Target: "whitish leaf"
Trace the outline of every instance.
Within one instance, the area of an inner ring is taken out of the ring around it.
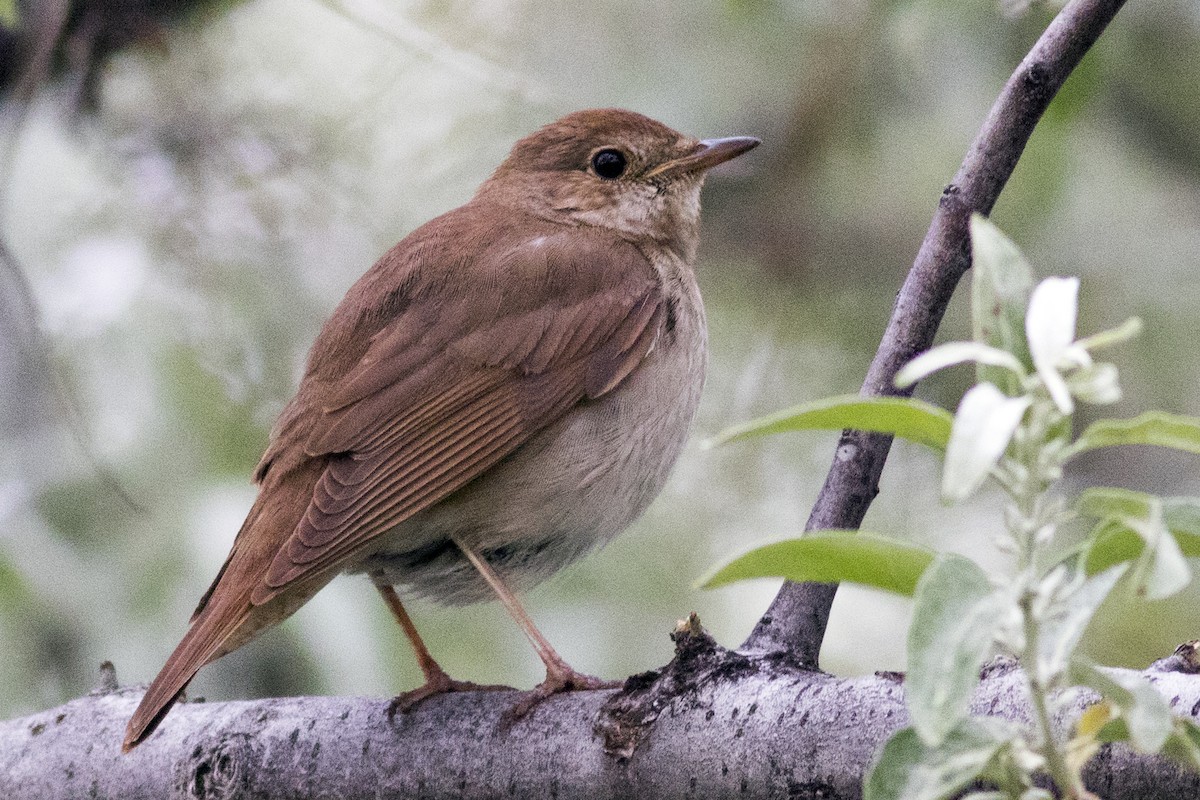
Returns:
[[[720,566],[698,582],[701,587],[712,588],[748,578],[777,577],[799,582],[856,583],[912,596],[918,580],[935,556],[934,551],[872,533],[851,531],[812,531],[800,537],[759,547]]]
[[[1126,724],[1129,740],[1134,747],[1143,753],[1156,753],[1162,748],[1173,729],[1173,716],[1166,701],[1150,683],[1137,673],[1119,670],[1103,670],[1085,659],[1077,658],[1072,661],[1071,670],[1073,682],[1095,689],[1120,710],[1121,717]]]
[[[1061,412],[1065,414],[1073,413],[1073,404],[1066,383],[1059,369],[1074,341],[1076,323],[1079,280],[1075,278],[1046,278],[1033,289],[1026,318],[1026,334],[1034,367]]]
[[[970,222],[973,268],[972,287],[973,340],[1011,354],[1022,364],[1030,363],[1024,328],[1025,314],[1033,281],[1031,268],[1017,246],[986,218],[976,213],[972,215]],[[1009,395],[1020,394],[1020,377],[1009,369],[1000,369],[981,361],[977,369],[978,382],[992,382]]]
[[[984,383],[972,387],[964,396],[957,411],[946,453],[941,494],[946,502],[961,500],[976,490],[1005,451],[1031,401],[1028,397],[1009,398],[992,384]]]
[[[1073,372],[1066,382],[1071,395],[1084,402],[1097,405],[1116,403],[1122,396],[1118,378],[1118,370],[1114,365],[1107,363],[1099,363]]]
[[[858,395],[842,395],[804,404],[727,429],[705,444],[712,446],[738,439],[798,430],[840,430],[848,428],[890,434],[931,447],[940,451],[945,449],[952,423],[952,414],[941,408],[912,398],[865,398]]]
[[[892,736],[880,751],[864,782],[863,800],[943,800],[956,796],[979,776],[1007,745],[1007,732],[997,726],[985,725],[982,721],[969,719],[943,739],[939,747],[927,747],[913,728],[902,729]]]
[[[1040,679],[1046,683],[1067,669],[1080,639],[1096,611],[1111,592],[1116,583],[1125,572],[1129,565],[1121,564],[1091,577],[1072,592],[1061,594],[1048,608],[1042,620],[1038,644],[1039,654],[1037,667]]]
[[[1151,445],[1171,448],[1200,455],[1200,419],[1192,417],[1153,411],[1125,420],[1099,420],[1091,424],[1079,437],[1072,447],[1073,454],[1099,448],[1120,445]]]
[[[1002,597],[993,590],[983,570],[971,561],[959,556],[944,554],[938,557],[918,582],[908,638],[908,667],[905,692],[913,725],[926,745],[936,746],[966,717],[969,700],[978,682],[980,665],[991,649],[994,633],[1002,618]]]
[[[900,388],[905,388],[917,382],[932,373],[948,367],[967,362],[974,362],[1000,368],[1014,375],[1019,379],[1026,373],[1018,358],[1003,350],[977,342],[950,342],[935,347],[917,356],[901,369],[895,379],[895,385]]]

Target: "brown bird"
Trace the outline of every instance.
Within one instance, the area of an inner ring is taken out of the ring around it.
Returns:
[[[532,586],[627,528],[659,492],[686,439],[698,403],[706,366],[706,323],[693,268],[698,241],[699,197],[706,170],[757,146],[758,139],[743,137],[699,141],[632,111],[608,109],[573,113],[517,142],[510,154],[467,204],[420,227],[392,248],[352,286],[314,342],[298,392],[282,412],[254,477],[260,491],[227,559],[193,615],[189,629],[149,688],[128,725],[122,749],[132,749],[155,729],[199,669],[289,616],[340,572],[367,573],[412,642],[427,683],[392,702],[395,710],[437,692],[474,688],[449,678],[427,651],[392,586],[449,604],[473,603],[496,595],[516,618],[546,666],[546,676],[525,706],[560,690],[604,685],[568,666],[534,626],[512,592]]]

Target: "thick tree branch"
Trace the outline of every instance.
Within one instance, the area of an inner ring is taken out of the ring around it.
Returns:
[[[1125,0],[1071,0],[1046,30],[1009,79],[951,183],[945,188],[938,209],[894,306],[892,316],[860,392],[865,396],[906,395],[913,391],[894,388],[893,379],[899,368],[932,344],[950,298],[960,278],[970,266],[968,220],[971,212],[989,213],[1017,163],[1037,123],[1060,87],[1121,7]],[[857,529],[878,491],[878,482],[891,445],[891,437],[848,430],[839,440],[834,460],[805,529]],[[788,654],[796,663],[816,665],[837,586],[832,584],[788,584],[783,587],[741,648],[743,652]]]
[[[878,747],[907,720],[901,683],[892,675],[842,679],[814,672],[798,673],[780,662],[752,661],[756,666],[737,681],[708,680],[666,700],[642,744],[628,759],[606,755],[593,725],[613,691],[576,692],[554,698],[509,729],[500,720],[516,698],[507,692],[440,695],[389,723],[386,699],[304,697],[245,702],[180,704],[160,730],[130,755],[120,754],[121,733],[141,691],[109,688],[30,717],[0,723],[0,796],[8,800],[227,798],[486,798],[503,797],[605,800],[738,797],[847,799],[860,797],[860,779]],[[1183,771],[1164,759],[1140,756],[1123,747],[1108,747],[1092,760],[1086,773],[1087,783],[1107,800],[1171,800],[1200,796],[1200,775]],[[1027,721],[1024,677],[1011,663],[989,666],[973,702],[973,713]],[[1195,717],[1200,704],[1200,676],[1178,671],[1179,657],[1159,663],[1145,674],[1178,711]],[[1092,698],[1080,697],[1059,721],[1064,730]]]

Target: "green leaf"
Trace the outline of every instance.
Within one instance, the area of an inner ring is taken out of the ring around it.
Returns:
[[[1126,671],[1102,670],[1084,658],[1074,658],[1071,665],[1072,681],[1095,689],[1120,710],[1121,716],[1126,725],[1129,742],[1142,753],[1156,753],[1160,751],[1173,731],[1173,717],[1167,702],[1150,683],[1139,674]]]
[[[1015,244],[987,219],[979,214],[973,214],[970,221],[973,267],[971,296],[973,337],[976,341],[1010,353],[1023,365],[1032,364],[1025,339],[1025,314],[1033,281],[1031,267]],[[1019,377],[1010,371],[981,362],[977,369],[978,382],[992,382],[1009,395],[1018,395],[1021,390]]]
[[[866,532],[833,530],[808,532],[804,536],[759,547],[716,568],[698,582],[702,588],[712,588],[748,578],[777,577],[799,582],[852,582],[911,596],[921,575],[935,557],[934,552],[909,543]]]
[[[1029,397],[1008,397],[991,383],[981,383],[971,388],[964,396],[955,415],[953,427],[947,447],[943,471],[942,494],[943,500],[949,503],[964,499],[978,488],[1005,451],[1031,402]]]
[[[800,430],[842,430],[846,428],[890,434],[943,451],[950,436],[952,417],[945,409],[911,398],[865,398],[858,395],[842,395],[804,404],[727,429],[705,444],[712,446],[743,438]]]
[[[1194,771],[1200,771],[1200,728],[1191,719],[1175,717],[1174,722],[1174,728],[1160,752],[1165,756]]]
[[[1144,551],[1145,544],[1141,537],[1127,525],[1117,520],[1102,520],[1089,535],[1089,542],[1084,553],[1084,570],[1087,575],[1094,575],[1119,564],[1136,561]]]
[[[1007,738],[1000,727],[985,724],[980,720],[969,719],[945,737],[940,746],[930,747],[924,744],[913,728],[905,728],[893,735],[880,751],[864,782],[863,800],[944,800],[955,796],[974,781],[1007,745]]]
[[[960,556],[941,554],[925,572],[917,586],[914,609],[908,637],[908,666],[905,689],[912,724],[926,745],[936,746],[966,718],[969,700],[979,680],[980,666],[992,647],[994,633],[1003,618],[1003,597],[994,590],[982,569],[973,562]]]
[[[1077,512],[1082,515],[1101,519],[1116,518],[1137,518],[1149,516],[1153,505],[1157,498],[1146,493],[1114,487],[1092,487],[1081,492],[1075,503]]]
[[[0,0],[0,28],[6,28],[10,30],[14,30],[20,25],[20,16],[16,4],[16,0]]]
[[[1156,600],[1173,595],[1187,586],[1191,579],[1191,573],[1180,544],[1169,528],[1163,501],[1156,496],[1124,489],[1104,487],[1085,490],[1078,499],[1077,508],[1082,515],[1102,518],[1101,526],[1092,532],[1096,542],[1088,552],[1085,567],[1095,562],[1112,563],[1116,560],[1134,560],[1134,589],[1137,595]],[[1176,515],[1190,519],[1188,506],[1176,503]],[[1142,549],[1130,544],[1129,537],[1131,533],[1146,544]],[[1127,558],[1134,549],[1135,560]]]
[[[1151,445],[1172,448],[1195,454],[1200,454],[1200,418],[1171,414],[1159,411],[1151,411],[1128,420],[1099,420],[1093,423],[1081,434],[1072,447],[1072,455],[1104,447],[1123,445]]]

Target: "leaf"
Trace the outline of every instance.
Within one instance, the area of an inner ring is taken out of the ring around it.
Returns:
[[[712,446],[743,438],[797,430],[840,430],[848,428],[890,434],[931,447],[939,451],[944,450],[950,434],[952,417],[946,410],[919,400],[908,398],[865,398],[858,395],[842,395],[804,404],[727,429],[705,444]]]
[[[1141,319],[1133,316],[1115,328],[1110,329],[1093,334],[1078,340],[1077,344],[1089,352],[1119,344],[1136,337],[1142,332],[1144,325]]]
[[[1000,368],[1002,372],[1016,376],[1018,387],[1021,378],[1025,373],[1023,366],[1013,355],[1000,349],[976,342],[950,342],[932,348],[917,356],[905,365],[897,374],[894,383],[899,388],[907,388],[932,373],[948,367],[967,362],[974,362]]]
[[[863,800],[942,800],[955,796],[974,781],[1007,745],[1007,738],[1000,727],[983,724],[980,720],[969,719],[946,736],[940,747],[930,747],[924,744],[913,728],[905,728],[893,735],[881,750],[864,781]]]
[[[1074,591],[1057,597],[1045,612],[1040,629],[1037,668],[1040,680],[1045,683],[1068,668],[1079,641],[1095,613],[1129,566],[1121,564],[1089,578]]]
[[[16,0],[0,0],[0,29],[5,28],[12,30],[16,30],[19,26],[21,21],[20,14],[17,7]]]
[[[1085,765],[1104,743],[1128,740],[1127,726],[1114,724],[1119,720],[1118,710],[1108,700],[1103,699],[1087,707],[1076,722],[1074,733],[1065,746],[1065,757],[1072,774],[1080,774]]]
[[[1098,559],[1093,553],[1100,546],[1099,559],[1113,564],[1114,555],[1120,560],[1127,560],[1131,550],[1135,550],[1134,587],[1136,594],[1155,601],[1173,595],[1187,586],[1191,579],[1191,572],[1179,543],[1168,527],[1162,499],[1152,495],[1125,489],[1103,487],[1085,490],[1076,502],[1080,514],[1102,518],[1102,526],[1094,531],[1096,543],[1089,551],[1086,564]],[[1142,549],[1130,545],[1128,537],[1131,532],[1146,544]]]
[[[1161,751],[1163,755],[1194,771],[1200,771],[1200,728],[1191,719],[1175,717],[1174,722],[1174,729],[1171,735],[1165,743]]]
[[[1159,411],[1151,411],[1128,420],[1099,420],[1089,425],[1072,446],[1072,455],[1103,447],[1123,445],[1151,445],[1171,448],[1200,455],[1200,418],[1171,414]]]
[[[1081,492],[1076,502],[1076,509],[1080,515],[1103,519],[1114,518],[1144,517],[1150,515],[1152,504],[1158,499],[1151,495],[1121,488],[1101,487],[1092,487]]]
[[[943,499],[948,503],[965,498],[976,490],[1005,451],[1031,401],[1028,397],[1008,398],[990,383],[982,383],[973,387],[964,395],[954,419],[954,423],[946,451],[942,488]]]
[[[1173,717],[1167,702],[1150,683],[1137,673],[1117,670],[1102,670],[1085,659],[1075,658],[1071,663],[1072,681],[1096,690],[1120,710],[1121,717],[1126,724],[1129,742],[1142,753],[1158,753],[1173,731]]]
[[[1062,414],[1072,414],[1074,406],[1064,378],[1059,369],[1075,338],[1079,278],[1050,277],[1040,282],[1032,292],[1025,321],[1028,344],[1035,369]]]
[[[872,533],[834,530],[810,532],[801,537],[759,547],[720,566],[698,582],[704,588],[713,588],[747,578],[778,577],[798,582],[852,582],[911,596],[921,575],[936,556],[934,552],[921,547]]]
[[[926,745],[935,747],[966,718],[969,700],[979,680],[980,666],[992,647],[994,633],[1002,618],[1002,597],[994,591],[982,569],[973,562],[960,556],[942,554],[928,568],[917,585],[914,610],[908,637],[908,667],[905,687],[907,702],[913,725]]]
[[[1021,364],[1031,364],[1025,333],[1025,314],[1033,281],[1031,267],[1015,244],[987,219],[977,213],[972,215],[970,222],[973,267],[972,290],[973,340],[1012,354]],[[1020,378],[1012,372],[980,361],[977,371],[978,382],[992,382],[1009,395],[1015,396],[1021,392]]]

